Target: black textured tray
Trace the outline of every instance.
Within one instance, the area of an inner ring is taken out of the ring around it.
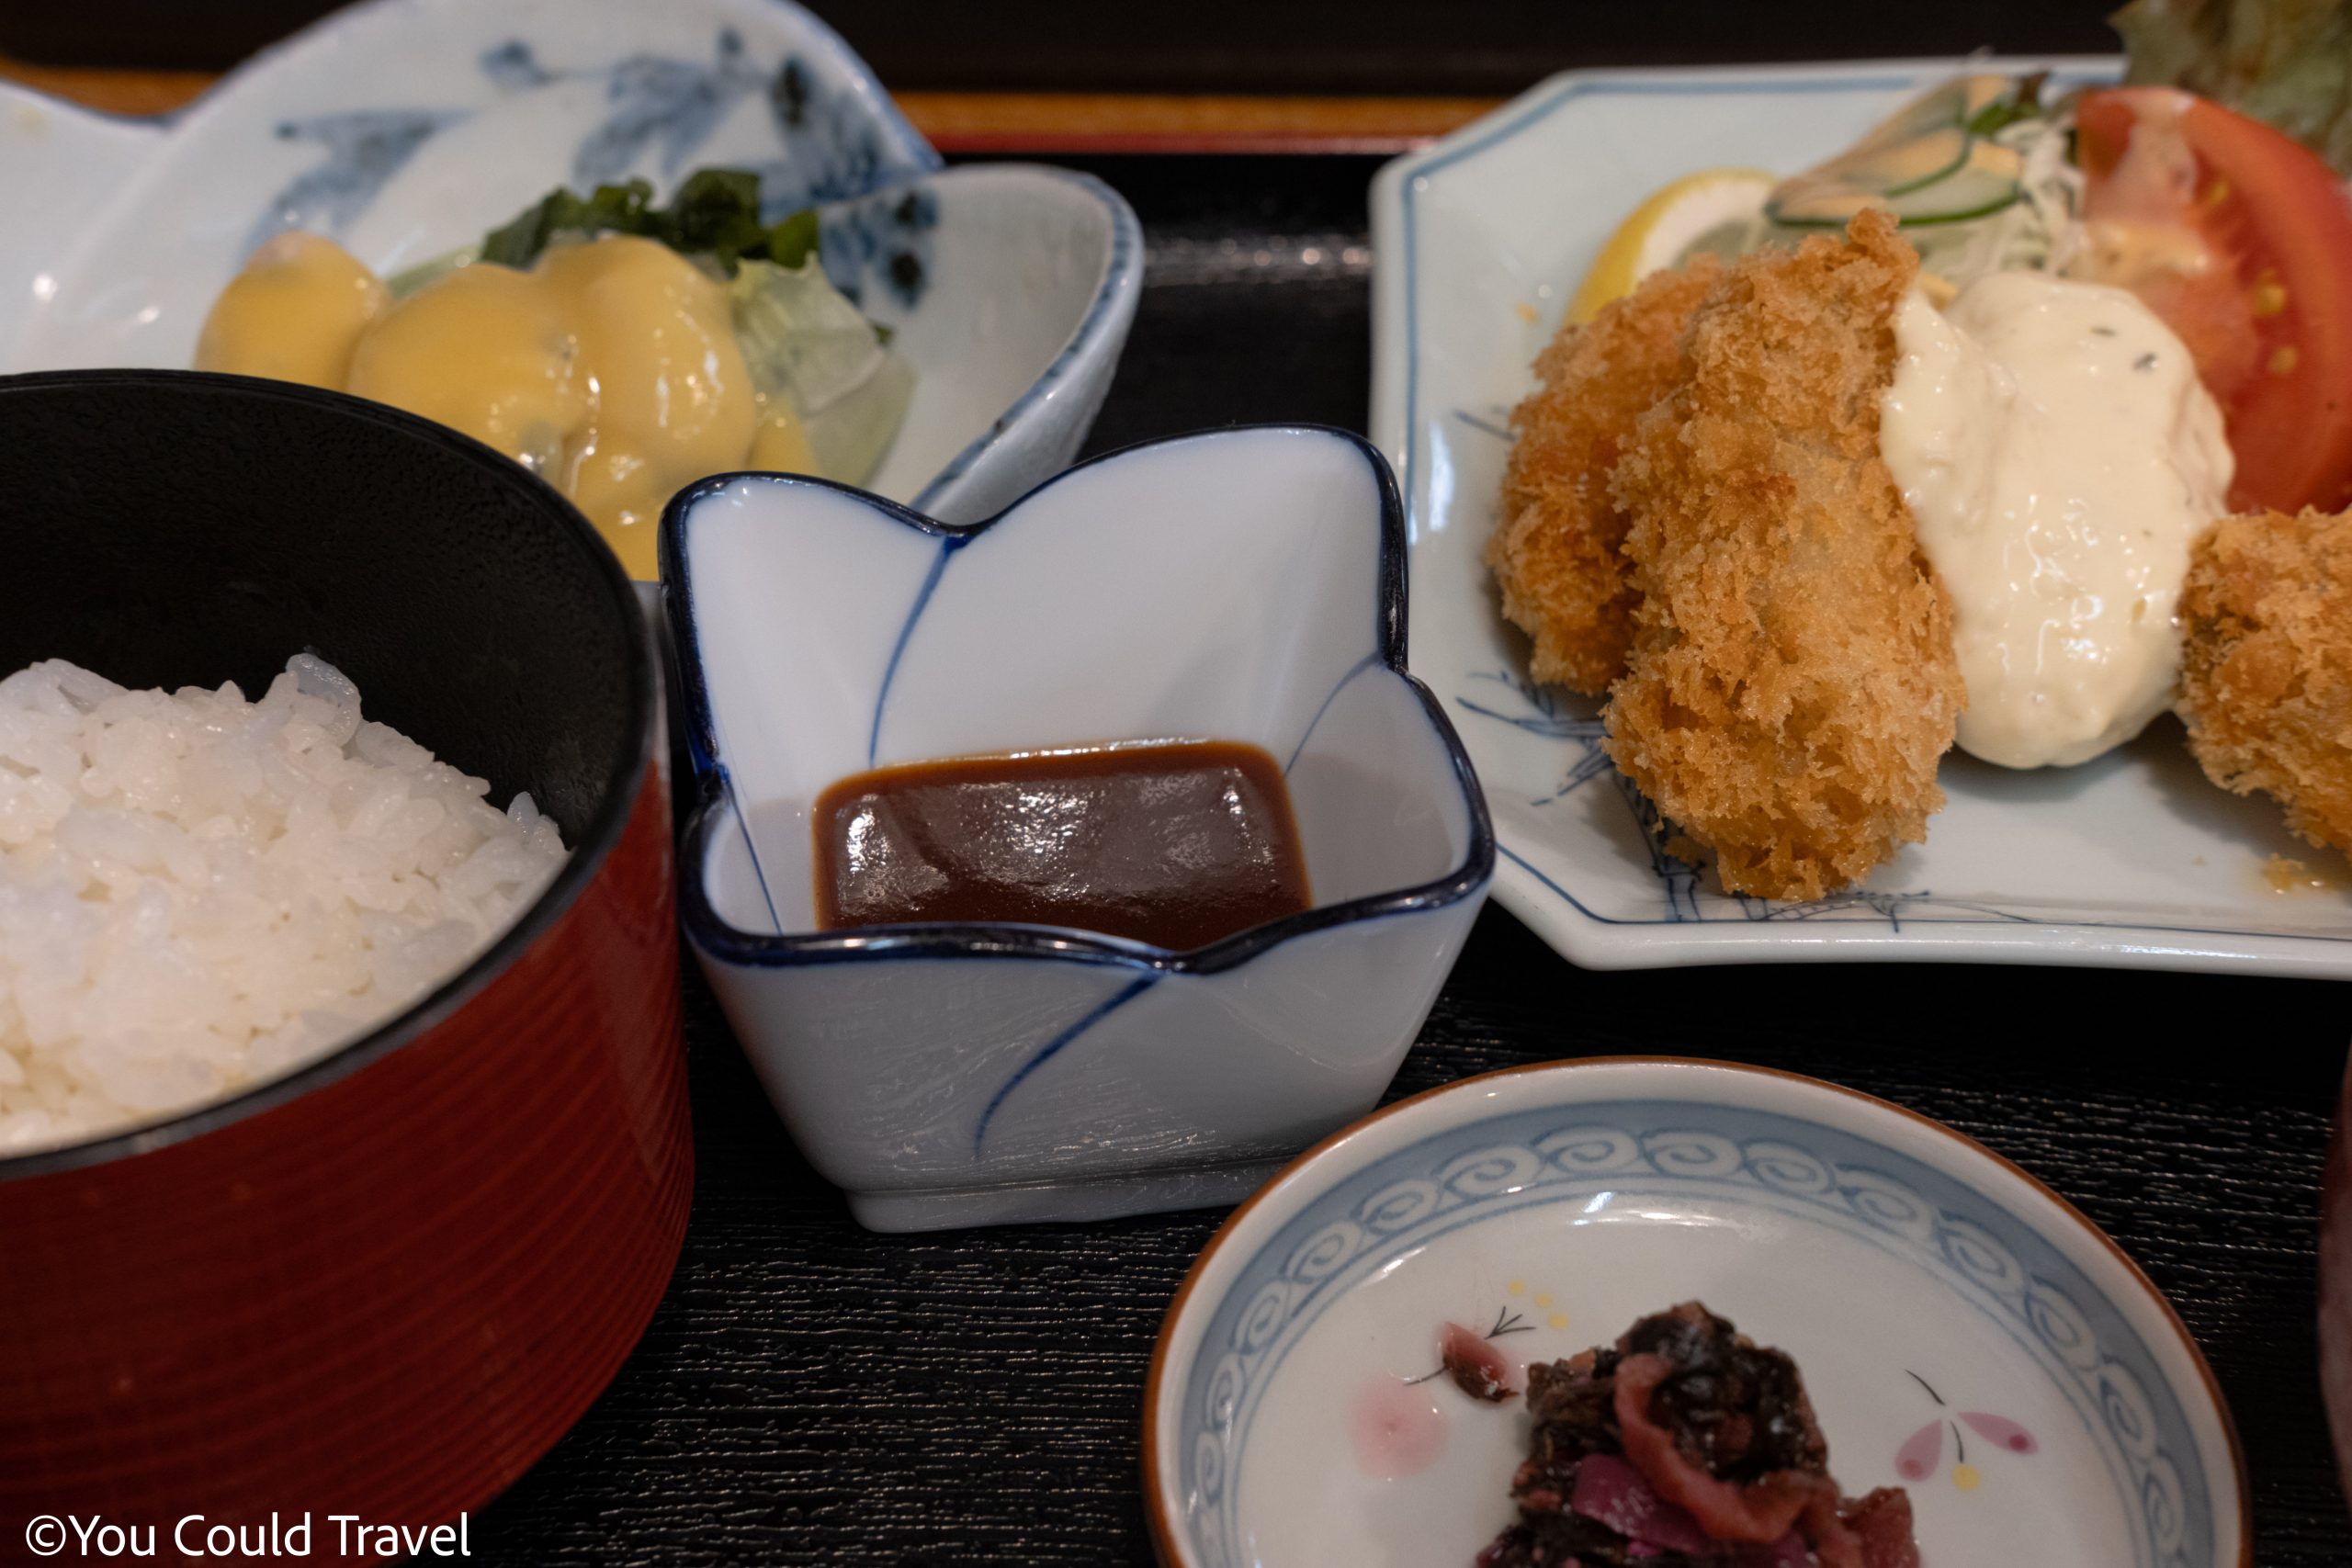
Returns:
[[[899,1238],[866,1235],[795,1153],[691,964],[686,1010],[700,1167],[692,1225],[674,1284],[640,1348],[581,1427],[470,1527],[474,1558],[496,1563],[678,1565],[1148,1562],[1136,1475],[1142,1387],[1161,1311],[1220,1213]],[[1883,1096],[1951,1123],[2021,1163],[2104,1225],[2165,1290],[2206,1350],[2234,1410],[2251,1471],[2258,1562],[2269,1568],[2352,1563],[2352,1526],[2337,1493],[2316,1384],[2313,1283],[2317,1179],[2351,1016],[2343,989],[2320,983],[2020,968],[1854,966],[1587,974],[1559,959],[1505,912],[1487,911],[1391,1095],[1498,1066],[1588,1054],[1653,1053],[1721,1057],[1809,1073]],[[1363,427],[1369,358],[1368,159],[1096,160],[1145,218],[1151,267],[1133,339],[1091,448],[1231,422],[1309,421]]]

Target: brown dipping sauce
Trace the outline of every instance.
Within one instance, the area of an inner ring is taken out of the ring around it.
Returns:
[[[1304,857],[1282,769],[1266,751],[1250,744],[1211,741],[1117,746],[1031,754],[961,758],[885,768],[840,780],[820,795],[814,813],[816,910],[820,929],[926,922],[1015,922],[1073,928],[1185,951],[1310,907]]]

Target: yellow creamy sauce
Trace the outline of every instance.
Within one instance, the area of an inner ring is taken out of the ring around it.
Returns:
[[[2024,271],[1983,277],[1940,312],[1916,290],[1895,315],[1899,364],[1882,407],[1881,452],[1916,519],[1919,543],[1952,599],[1954,648],[1968,695],[1956,743],[1982,760],[2017,768],[2078,763],[2132,739],[2172,702],[2181,654],[2177,609],[2193,539],[2222,513],[2233,467],[2219,412],[2180,341],[2135,298],[2119,289]]]
[[[669,495],[701,476],[743,467],[812,472],[817,466],[789,400],[758,394],[733,334],[726,288],[665,245],[619,234],[551,248],[529,272],[478,262],[446,274],[396,304],[375,274],[329,240],[294,231],[266,243],[214,304],[198,344],[197,368],[267,377],[339,389],[410,411],[458,429],[512,457],[560,488],[597,526],[634,579],[656,577],[655,524]]]

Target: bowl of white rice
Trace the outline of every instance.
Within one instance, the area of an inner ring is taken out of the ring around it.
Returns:
[[[63,659],[34,662],[0,682],[0,1157],[70,1145],[160,1120],[279,1078],[404,1010],[483,951],[548,884],[567,858],[557,825],[522,791],[503,807],[486,798],[490,787],[365,712],[356,685],[323,659],[300,652],[253,702],[236,687],[132,690]]]
[[[247,1518],[353,1511],[373,1522],[437,1525],[494,1496],[575,1420],[627,1356],[668,1281],[692,1190],[656,662],[630,585],[591,528],[551,488],[462,435],[376,405],[286,384],[164,371],[87,371],[0,378],[0,1516]]]

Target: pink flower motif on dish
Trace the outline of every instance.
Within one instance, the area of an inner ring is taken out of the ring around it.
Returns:
[[[1444,1449],[1448,1423],[1445,1415],[1425,1389],[1387,1376],[1374,1376],[1360,1388],[1350,1412],[1350,1435],[1356,1462],[1364,1475],[1382,1480],[1400,1480],[1427,1469]]]
[[[2022,1454],[2030,1454],[2038,1450],[2038,1442],[2022,1426],[2004,1416],[1982,1412],[1963,1412],[1959,1418],[1984,1439],[2010,1451]]]
[[[1943,1418],[1938,1417],[1924,1426],[1902,1445],[1896,1456],[1896,1472],[1905,1481],[1914,1483],[1924,1481],[1937,1467],[1940,1461],[1945,1427]]]
[[[2010,1453],[2028,1456],[2039,1450],[2038,1441],[2021,1424],[1996,1413],[1959,1412],[1956,1419],[1942,1413],[1913,1433],[1896,1451],[1895,1471],[1906,1483],[1923,1482],[1941,1465],[1944,1437],[1948,1431],[1953,1440],[1955,1460],[1950,1476],[1956,1489],[1973,1493],[1983,1483],[1983,1471],[1968,1460],[1967,1440],[1961,1428],[1963,1424],[1984,1441]],[[1940,1411],[1949,1408],[1947,1402],[1925,1379],[1911,1371],[1912,1380],[1932,1399]]]

